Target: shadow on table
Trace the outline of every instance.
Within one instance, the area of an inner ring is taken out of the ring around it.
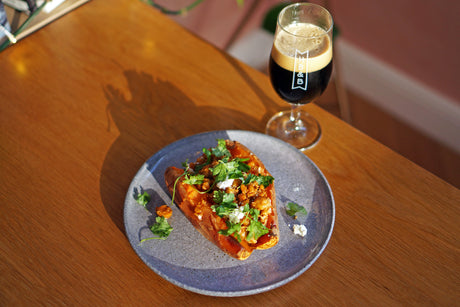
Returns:
[[[261,127],[264,129],[266,124],[271,117],[276,113],[280,111],[280,106],[268,96],[265,92],[253,79],[245,70],[242,63],[237,60],[227,53],[221,54],[226,58],[227,62],[231,64],[234,69],[251,89],[258,97],[263,104],[265,108],[263,117],[259,122]],[[286,103],[284,108],[287,109],[289,108],[288,104]]]
[[[119,131],[119,136],[108,150],[102,168],[100,179],[100,188],[101,198],[108,214],[119,229],[124,233],[123,210],[125,197],[131,181],[144,162],[157,151],[168,144],[181,138],[206,131],[217,130],[238,129],[259,131],[267,119],[258,120],[246,114],[223,107],[198,106],[173,84],[160,78],[155,78],[147,73],[126,69],[123,73],[128,83],[128,93],[109,84],[104,86],[103,90],[107,101],[108,127],[109,131],[113,129],[112,122]],[[249,77],[241,70],[242,76],[249,84],[253,83]],[[261,91],[263,102],[267,98]],[[191,114],[200,114],[200,116],[191,116]],[[254,91],[259,90],[255,84]]]

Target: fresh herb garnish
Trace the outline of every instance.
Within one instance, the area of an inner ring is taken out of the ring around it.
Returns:
[[[146,238],[140,241],[140,243],[142,243],[148,240],[154,239],[158,239],[165,240],[169,235],[173,229],[170,225],[165,217],[159,216],[157,217],[156,218],[156,223],[155,223],[151,226],[149,228],[153,234],[157,236],[158,237],[152,237]]]
[[[231,154],[228,149],[227,149],[225,140],[223,139],[217,139],[218,145],[215,147],[211,149],[212,154],[213,154],[217,157],[227,157],[227,158],[231,156]]]
[[[141,240],[140,243],[152,239],[160,239],[165,240],[173,229],[169,224],[165,217],[161,216],[157,216],[159,217],[156,217],[156,223],[149,227],[153,234],[157,235],[159,237],[152,237]],[[146,192],[143,193],[138,195],[137,199],[136,197],[136,202],[141,205],[145,207],[150,200],[151,199],[150,195]]]
[[[238,207],[238,205],[234,202],[235,200],[235,195],[231,193],[226,193],[220,190],[216,190],[213,194],[213,200],[216,205],[211,206],[212,210],[216,212],[217,215],[221,217],[225,217],[229,215],[234,209]]]
[[[211,170],[216,182],[221,182],[227,179],[234,179],[243,178],[243,173],[248,171],[251,167],[245,163],[243,163],[249,159],[236,158],[230,161],[226,158],[218,161],[220,162],[214,167],[209,170]]]
[[[188,159],[187,158],[185,162],[182,162],[182,166],[183,166],[185,171],[186,171],[187,173],[190,168],[190,163],[188,161],[190,160]]]
[[[213,194],[213,201],[217,204],[228,206],[229,205],[234,204],[235,196],[233,193],[225,193],[224,191],[220,190],[215,190]]]
[[[250,240],[252,239],[257,240],[262,236],[268,233],[269,229],[258,220],[258,217],[260,213],[260,211],[256,209],[250,209],[251,217],[252,215],[251,221],[247,229],[248,233],[247,237],[249,241]]]
[[[295,215],[300,214],[307,215],[308,214],[306,209],[298,204],[293,202],[289,202],[286,206],[286,213],[290,216],[297,216]]]
[[[183,181],[184,183],[192,185],[196,184],[200,184],[203,183],[204,179],[205,176],[201,174],[193,175],[191,175],[187,173]]]
[[[239,232],[241,229],[241,224],[239,223],[235,223],[235,224],[228,221],[226,223],[228,228],[223,230],[219,230],[218,233],[223,235],[228,236],[234,234],[234,235],[239,242],[241,241],[241,236],[240,238]]]
[[[144,194],[139,194],[136,199],[136,202],[141,205],[145,207],[150,200],[151,199],[150,195],[146,192],[142,193]]]
[[[249,174],[246,178],[244,182],[245,185],[247,185],[255,181],[260,185],[266,187],[273,183],[274,179],[272,176],[257,175],[253,174]]]

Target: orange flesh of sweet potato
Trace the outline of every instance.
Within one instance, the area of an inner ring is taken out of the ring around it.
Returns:
[[[265,203],[264,211],[264,224],[270,232],[258,238],[256,242],[249,242],[244,239],[239,242],[234,236],[219,234],[219,230],[227,229],[226,221],[215,213],[211,207],[214,203],[211,193],[199,193],[196,187],[189,184],[183,183],[183,177],[178,180],[176,185],[175,198],[175,202],[194,227],[206,238],[212,242],[229,255],[240,260],[243,260],[249,257],[254,249],[266,249],[272,247],[278,243],[279,237],[278,219],[276,209],[275,198],[275,191],[273,183],[263,189],[263,194],[270,201],[264,200],[260,203]],[[226,140],[226,146],[230,153],[232,158],[250,158],[246,163],[251,167],[249,172],[258,175],[270,176],[270,174],[260,160],[242,144]],[[185,171],[174,167],[169,167],[165,173],[165,181],[169,191],[172,196],[175,182]],[[270,208],[265,208],[268,203]]]

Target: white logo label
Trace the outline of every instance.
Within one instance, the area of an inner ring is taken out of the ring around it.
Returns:
[[[308,67],[308,62],[309,50],[308,50],[304,52],[303,53],[296,49],[295,56],[292,83],[292,89],[302,89],[306,91],[307,90],[308,78],[308,73],[307,75]]]

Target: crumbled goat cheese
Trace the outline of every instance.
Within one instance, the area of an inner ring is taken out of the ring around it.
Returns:
[[[300,225],[296,224],[294,225],[293,226],[293,230],[294,234],[298,235],[302,237],[304,237],[307,233],[307,229],[304,225]]]
[[[220,182],[216,182],[218,183],[216,184],[218,188],[224,190],[229,187],[231,187],[234,181],[234,179],[227,179],[225,180]]]
[[[242,218],[244,218],[245,214],[243,213],[244,207],[240,207],[236,208],[230,213],[228,217],[229,217],[229,221],[234,224],[235,224],[239,223]]]

